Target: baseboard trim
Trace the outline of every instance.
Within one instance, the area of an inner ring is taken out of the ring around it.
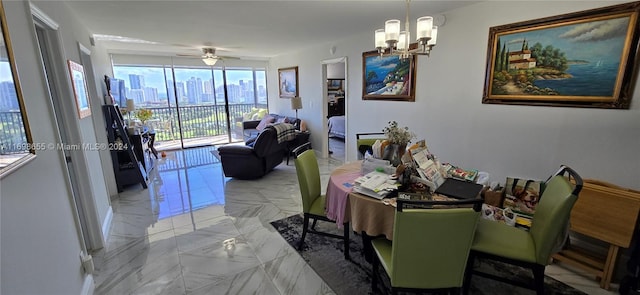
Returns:
[[[113,216],[113,211],[111,206],[109,206],[108,209],[107,215],[102,225],[102,233],[105,246],[105,248],[108,242],[110,229],[112,224]]]
[[[93,276],[94,275],[89,274],[85,276],[85,277],[81,292],[80,294],[83,295],[93,295],[95,288],[95,282]]]

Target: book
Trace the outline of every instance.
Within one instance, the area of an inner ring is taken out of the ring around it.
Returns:
[[[444,167],[446,170],[446,174],[450,177],[454,178],[471,182],[474,182],[478,175],[478,170],[463,169],[459,167],[454,166],[450,164],[445,164]]]

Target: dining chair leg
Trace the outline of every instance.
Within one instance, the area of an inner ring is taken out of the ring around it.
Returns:
[[[304,240],[306,236],[307,230],[309,223],[309,215],[308,217],[305,213],[303,224],[303,230],[300,241],[299,240],[298,250],[302,250],[304,242]]]
[[[314,218],[313,221],[311,228],[312,230],[316,231],[316,227],[317,219]]]
[[[537,264],[532,267],[532,269],[534,277],[534,285],[536,290],[536,294],[539,295],[543,295],[544,293],[544,274],[545,266]]]
[[[376,257],[374,257],[372,263],[372,272],[371,289],[371,293],[374,294],[376,293],[377,282],[378,278],[378,266],[379,262]]]
[[[473,251],[471,251],[468,256],[468,258],[463,281],[462,294],[467,295],[469,291],[473,270],[473,268],[475,260],[475,256]]]

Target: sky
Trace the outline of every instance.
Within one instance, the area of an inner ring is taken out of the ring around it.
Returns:
[[[629,22],[629,16],[620,18],[598,21],[594,21],[555,27],[548,27],[524,32],[508,34],[502,34],[498,36],[502,44],[507,43],[509,51],[519,51],[522,45],[522,41],[526,39],[530,48],[537,43],[541,43],[543,48],[550,45],[561,50],[569,60],[585,60],[595,62],[600,60],[605,61],[619,61],[624,44],[627,29]]]
[[[9,63],[7,62],[0,62],[0,82],[11,81],[13,81],[12,75],[10,69]]]
[[[164,81],[164,74],[162,68],[154,67],[120,66],[114,66],[114,74],[115,78],[121,79],[125,80],[125,85],[130,88],[128,75],[131,74],[144,75],[145,86],[158,88],[159,92],[164,92],[166,88]],[[211,69],[197,69],[191,68],[187,69],[175,68],[175,73],[176,81],[186,81],[193,77],[202,79],[204,81],[211,79]],[[243,81],[253,80],[251,70],[230,70],[226,70],[228,84],[239,84],[238,80],[245,80]],[[258,85],[267,85],[263,75],[256,75]],[[216,75],[216,81],[222,77],[219,70],[213,70]],[[167,70],[167,80],[172,80],[170,67]]]

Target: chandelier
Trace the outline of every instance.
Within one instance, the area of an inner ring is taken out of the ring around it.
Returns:
[[[396,19],[387,20],[385,23],[385,28],[375,30],[375,46],[378,52],[381,56],[386,53],[392,55],[398,55],[403,59],[410,57],[412,55],[424,55],[429,56],[432,49],[436,44],[437,32],[437,26],[433,25],[433,17],[429,16],[424,16],[417,19],[417,46],[413,46],[410,42],[411,39],[409,27],[409,22],[410,0],[406,0],[406,14],[404,27],[404,31],[400,31],[401,21]]]

